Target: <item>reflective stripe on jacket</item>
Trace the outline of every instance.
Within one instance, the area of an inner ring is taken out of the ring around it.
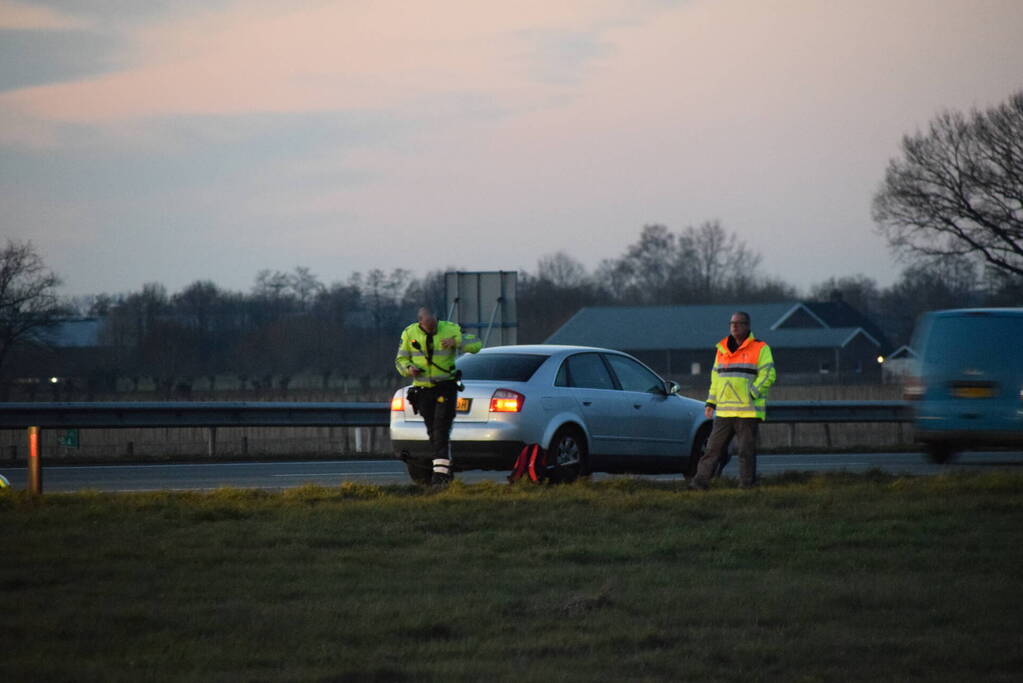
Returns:
[[[413,365],[423,371],[412,383],[416,386],[431,387],[440,382],[454,379],[455,361],[459,353],[477,353],[482,347],[482,343],[475,335],[464,333],[458,324],[447,321],[438,321],[436,334],[429,335],[420,327],[418,322],[411,324],[403,330],[394,365],[402,377],[411,377],[411,369]],[[455,346],[449,349],[443,348],[442,339],[454,338]],[[431,364],[427,358],[427,352],[432,349]],[[432,340],[428,346],[427,336],[431,336]]]
[[[764,420],[766,416],[766,400],[768,389],[775,382],[776,374],[771,349],[765,342],[755,339],[751,333],[734,352],[728,349],[728,336],[718,343],[715,362],[711,375],[711,387],[706,404],[715,409],[715,415],[722,417],[753,417]]]

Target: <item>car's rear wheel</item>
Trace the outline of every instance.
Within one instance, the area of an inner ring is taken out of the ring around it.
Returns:
[[[547,472],[549,480],[553,483],[570,483],[586,472],[587,449],[584,437],[579,430],[571,427],[563,427],[554,436],[548,450],[548,467]]]
[[[685,474],[686,478],[693,478],[696,474],[699,462],[706,454],[710,436],[712,431],[713,423],[708,423],[699,429],[693,443],[688,465]],[[734,444],[731,437],[724,446],[724,454],[715,471],[712,476],[716,477],[720,476],[721,472],[731,459]]]
[[[928,458],[932,463],[939,464],[946,464],[954,460],[956,454],[952,445],[945,442],[934,442],[926,444],[926,453]]]
[[[417,461],[412,459],[407,459],[405,463],[410,477],[415,484],[427,485],[431,483],[432,473],[432,466]]]

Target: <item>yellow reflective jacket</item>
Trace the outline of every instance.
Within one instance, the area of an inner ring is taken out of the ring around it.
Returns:
[[[412,381],[415,386],[431,387],[440,382],[454,379],[455,361],[459,353],[477,353],[482,347],[482,343],[475,335],[464,333],[458,324],[447,321],[438,321],[436,333],[430,336],[421,328],[418,322],[411,324],[403,330],[395,361],[397,372],[404,377],[410,377],[413,365],[424,372]],[[454,347],[446,349],[442,345],[442,341],[449,338],[454,339]],[[427,351],[432,352],[428,360]],[[433,337],[428,345],[428,337]]]
[[[773,357],[770,347],[750,334],[734,352],[728,349],[728,336],[717,344],[717,352],[711,376],[711,386],[706,404],[715,409],[715,415],[722,417],[754,417],[764,421],[766,414],[766,398],[768,389],[776,379]]]

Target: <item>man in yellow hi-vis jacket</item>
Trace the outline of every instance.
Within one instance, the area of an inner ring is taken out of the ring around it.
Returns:
[[[694,489],[706,489],[724,454],[724,448],[734,434],[736,440],[740,467],[740,487],[747,488],[756,484],[756,440],[759,423],[765,419],[767,391],[777,378],[771,348],[751,333],[749,314],[741,311],[732,314],[730,321],[730,335],[718,343],[715,362],[711,375],[711,385],[705,409],[706,416],[715,418],[705,454],[699,463],[696,474],[689,486]]]
[[[449,435],[457,407],[458,379],[456,375],[455,361],[459,352],[477,353],[483,345],[474,335],[463,333],[459,325],[448,321],[439,321],[429,308],[423,307],[418,311],[418,320],[403,330],[395,362],[398,373],[404,377],[412,377],[416,400],[415,407],[423,417],[433,453],[432,468],[432,484],[447,484],[452,478]]]

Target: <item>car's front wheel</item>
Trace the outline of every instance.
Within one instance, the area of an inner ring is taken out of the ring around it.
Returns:
[[[707,423],[699,429],[693,443],[685,475],[689,479],[695,477],[700,459],[705,456],[707,452],[707,448],[712,429],[713,423]],[[734,445],[734,440],[731,437],[725,445],[723,456],[712,476],[716,477],[720,476],[721,472],[731,459]]]
[[[586,473],[586,467],[587,449],[584,437],[579,430],[571,427],[563,427],[554,436],[548,450],[548,461],[547,476],[552,483],[569,483]]]

